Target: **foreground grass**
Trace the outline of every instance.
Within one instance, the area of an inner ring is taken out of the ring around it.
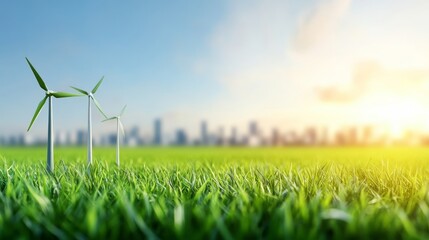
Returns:
[[[429,193],[427,188],[429,181],[429,149],[417,148],[385,149],[336,149],[332,148],[254,149],[124,149],[121,168],[114,167],[114,149],[95,149],[95,164],[88,169],[85,164],[85,149],[75,148],[59,149],[56,153],[56,171],[51,176],[45,172],[45,148],[0,148],[1,161],[0,172],[0,239],[22,238],[69,238],[74,239],[156,238],[207,239],[212,238],[237,239],[260,238],[327,239],[361,238],[382,239],[429,239]]]

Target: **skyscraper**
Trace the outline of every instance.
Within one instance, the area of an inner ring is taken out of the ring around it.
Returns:
[[[155,119],[154,124],[154,135],[153,144],[156,145],[162,145],[162,124],[161,119],[157,118],[159,119]]]
[[[238,144],[238,138],[237,140],[238,135],[237,133],[237,129],[236,127],[232,127],[231,132],[230,141],[229,139],[229,144],[233,146]]]
[[[249,124],[249,135],[251,136],[255,136],[259,135],[259,131],[258,124],[256,121],[251,121]]]
[[[86,137],[86,132],[83,130],[78,130],[77,133],[77,140],[76,144],[80,146],[85,144],[86,140],[85,135]]]
[[[138,126],[133,126],[129,131],[129,133],[127,135],[127,141],[126,143],[131,146],[136,146],[142,144],[143,142],[140,136],[140,130]]]
[[[185,131],[186,130],[180,129],[178,129],[176,133],[176,145],[186,145],[188,142],[187,135]]]
[[[200,132],[201,136],[201,145],[208,145],[208,130],[207,123],[206,121],[202,121],[201,124],[201,134]]]
[[[272,131],[270,143],[273,146],[277,146],[281,144],[281,137],[278,129],[277,128],[273,128]]]
[[[218,131],[217,139],[216,144],[219,145],[224,145],[225,143],[224,128],[222,127],[220,127]]]

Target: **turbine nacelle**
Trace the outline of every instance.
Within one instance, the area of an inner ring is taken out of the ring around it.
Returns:
[[[86,91],[82,89],[76,87],[70,86],[72,88],[78,92],[84,95],[80,95],[82,96],[88,96],[89,99],[92,99],[97,108],[102,115],[106,118],[108,118],[107,117],[103,110],[102,110],[100,105],[96,99],[94,95],[101,84],[103,82],[104,76],[103,76],[96,85],[93,89],[92,91]]]
[[[106,117],[107,118],[101,121],[103,122],[113,120],[115,120],[116,119],[118,123],[120,129],[124,137],[125,135],[125,133],[123,125],[121,121],[121,117],[123,114],[127,106],[125,105],[121,111],[119,115],[108,118]]]
[[[47,99],[52,96],[56,98],[63,98],[81,96],[81,95],[74,94],[65,92],[58,92],[50,90],[49,90],[47,86],[41,77],[28,59],[26,57],[26,60],[30,67],[41,89],[42,88],[45,92],[45,96],[40,102],[37,107],[29,126],[27,130],[28,131],[30,130],[34,122],[38,116],[41,110],[45,104]]]

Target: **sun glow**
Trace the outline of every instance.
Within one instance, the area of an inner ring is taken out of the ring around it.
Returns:
[[[380,124],[385,127],[393,138],[399,138],[403,136],[406,130],[412,129],[427,130],[422,128],[428,125],[425,123],[428,117],[424,108],[423,104],[416,99],[390,95],[390,96],[380,94],[364,104],[365,106],[363,110],[364,114],[368,116],[368,120]]]

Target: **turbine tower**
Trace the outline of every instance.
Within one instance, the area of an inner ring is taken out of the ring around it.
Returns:
[[[103,76],[96,85],[91,92],[88,92],[84,90],[72,86],[70,87],[81,93],[87,96],[88,96],[88,131],[87,138],[88,136],[87,142],[88,160],[88,164],[91,165],[93,161],[92,160],[92,126],[91,105],[91,98],[97,108],[104,117],[105,118],[107,118],[106,114],[105,114],[101,108],[99,102],[95,99],[94,95],[101,84],[104,78]]]
[[[126,108],[126,104],[121,111],[121,113],[117,116],[111,117],[106,119],[101,122],[103,122],[116,119],[117,121],[117,131],[116,148],[116,162],[118,167],[120,166],[119,151],[119,144],[120,146],[119,137],[119,130],[120,128],[124,137],[125,135],[124,128],[122,123],[121,120],[120,120]]]
[[[45,97],[41,100],[36,109],[35,113],[27,130],[27,132],[30,130],[33,124],[47,100],[48,100],[49,104],[48,115],[48,135],[47,156],[47,172],[53,172],[54,168],[54,143],[53,120],[53,116],[52,97],[59,98],[63,98],[81,96],[75,94],[64,92],[56,92],[48,89],[48,88],[36,70],[26,57],[26,60],[30,67],[34,75],[37,80],[39,85],[45,92]]]

